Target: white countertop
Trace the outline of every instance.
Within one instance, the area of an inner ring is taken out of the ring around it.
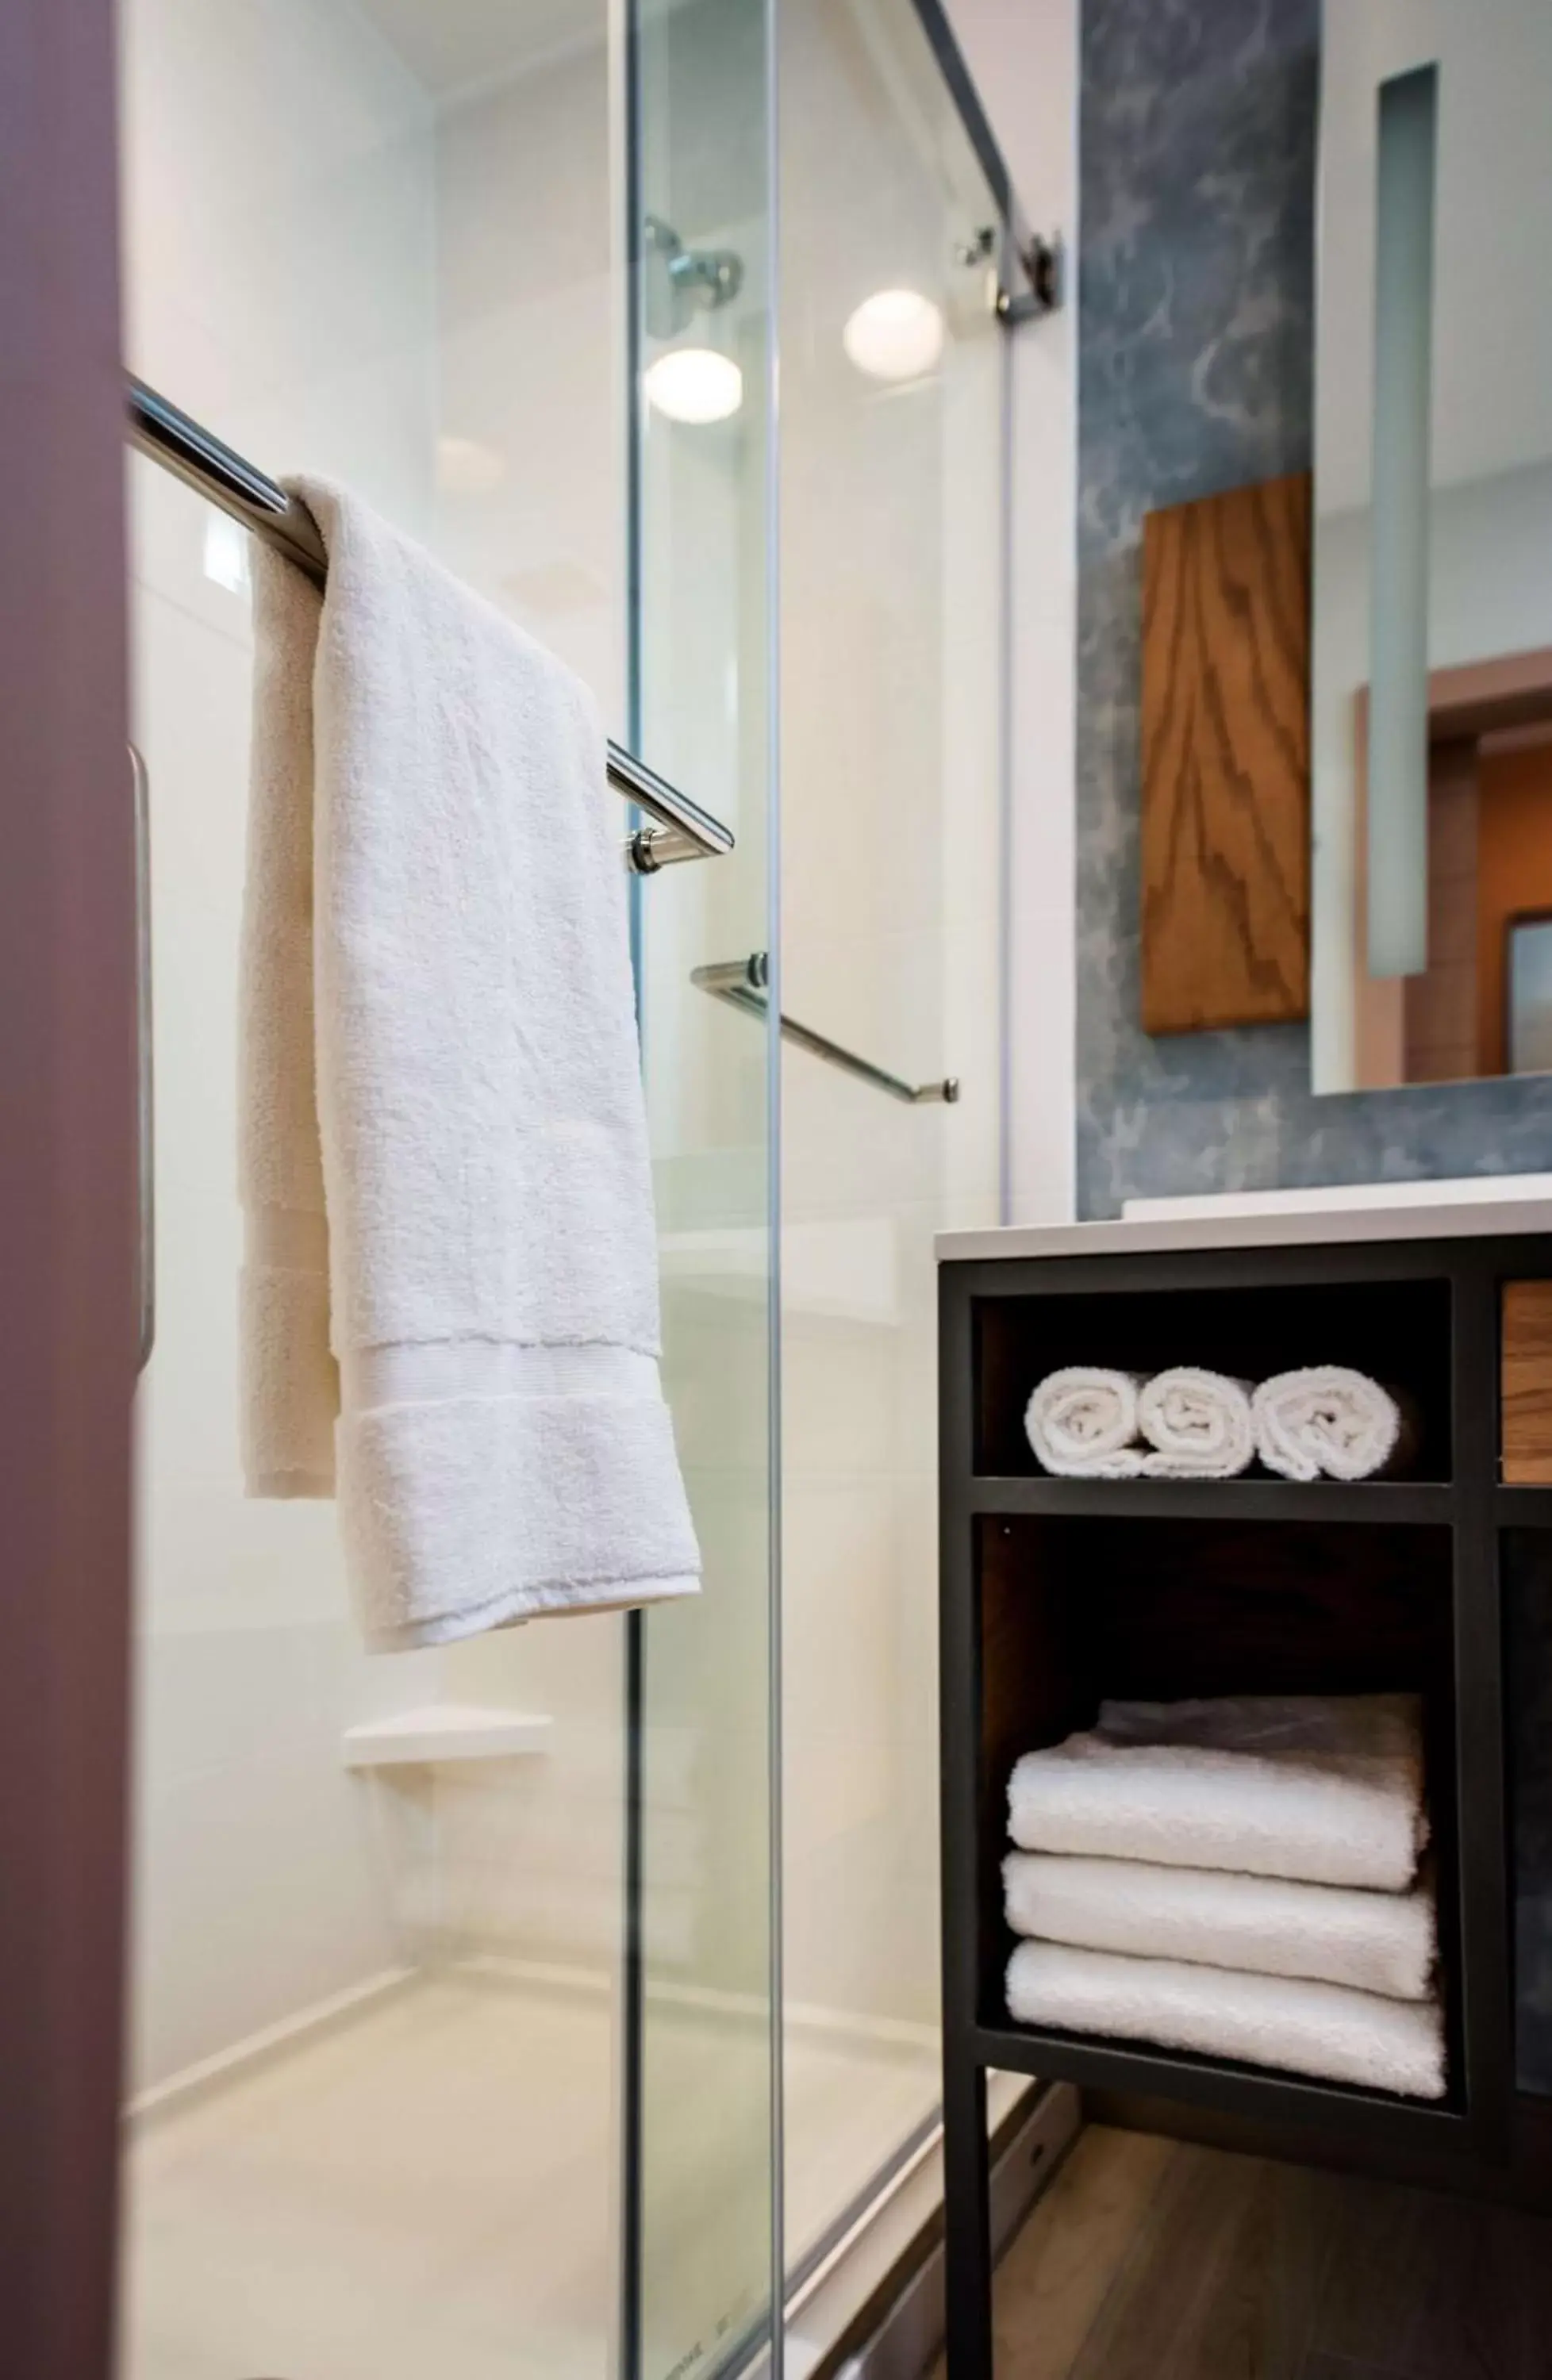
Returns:
[[[936,1236],[939,1261],[1121,1255],[1189,1249],[1347,1243],[1552,1232],[1552,1175],[1538,1174],[1227,1196],[1218,1198],[1139,1200],[1122,1220],[948,1232]]]

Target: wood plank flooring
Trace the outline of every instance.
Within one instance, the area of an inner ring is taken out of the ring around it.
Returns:
[[[996,2380],[1552,2380],[1552,2219],[1099,2127],[1088,2127],[1004,2259],[996,2279]]]

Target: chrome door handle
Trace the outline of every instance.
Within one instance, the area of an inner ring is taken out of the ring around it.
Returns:
[[[834,1067],[906,1104],[957,1103],[961,1095],[961,1082],[955,1075],[913,1085],[782,1012],[780,1020],[781,1036]],[[720,1001],[760,1020],[768,1012],[769,961],[766,953],[756,953],[745,960],[699,965],[691,971],[691,983]]]
[[[134,830],[136,972],[137,1142],[137,1374],[143,1372],[154,1344],[156,1318],[153,1055],[152,1051],[149,782],[144,759],[133,743],[128,747],[131,770]]]

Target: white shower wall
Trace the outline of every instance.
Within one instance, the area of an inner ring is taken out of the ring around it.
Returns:
[[[780,581],[783,1004],[797,1016],[906,1076],[959,1075],[959,1105],[908,1109],[792,1050],[782,1068],[784,1889],[793,2248],[818,2239],[937,2098],[934,1230],[996,1219],[1000,1142],[1000,334],[951,240],[989,219],[907,0],[784,0]],[[160,1335],[141,1394],[135,2081],[152,2086],[407,1966],[453,1965],[589,2008],[587,2058],[604,2059],[623,1912],[624,1623],[612,1616],[526,1628],[427,1656],[365,1657],[349,1613],[332,1505],[244,1500],[236,1442],[236,965],[242,879],[250,638],[240,542],[188,491],[134,462],[136,719],[152,792]],[[126,0],[126,243],[130,367],[270,470],[301,464],[347,481],[582,671],[624,734],[625,459],[620,99],[600,0],[505,12],[473,0]],[[759,9],[685,9],[668,190],[692,241],[737,248],[747,273],[739,306],[711,328],[746,357],[745,410],[710,430],[648,424],[646,754],[736,828],[739,861],[676,871],[644,891],[646,1050],[664,1258],[669,1387],[708,1562],[704,1604],[652,1622],[645,1756],[649,1990],[673,2047],[649,2108],[661,2266],[700,2252],[701,2192],[737,2197],[677,2122],[690,2070],[763,2160],[769,1488],[765,1050],[756,1026],[690,988],[691,967],[765,945],[767,534],[762,344],[768,285],[763,168],[746,125]],[[543,1755],[363,1779],[339,1765],[347,1725],[442,1697],[543,1712],[554,1722]],[[905,279],[943,296],[951,336],[941,369],[905,388],[861,380],[840,344],[857,299]],[[606,2270],[613,2144],[593,2071],[577,2135],[598,2272]],[[515,2079],[489,2124],[536,2192]]]
[[[159,1315],[156,1350],[140,1391],[133,2082],[142,2089],[452,1944],[609,1965],[620,1925],[620,1621],[605,1617],[428,1656],[369,1658],[359,1650],[329,1503],[249,1503],[241,1494],[236,1428],[236,967],[243,867],[251,636],[242,539],[164,472],[132,460],[135,732],[149,765],[152,814]],[[506,56],[476,88],[443,89],[412,71],[363,7],[317,0],[131,0],[124,18],[126,346],[131,368],[271,471],[297,465],[346,480],[584,671],[617,727],[621,686],[622,387],[604,14],[574,10],[560,55]],[[339,1737],[353,1722],[445,1696],[551,1714],[554,1750],[538,1758],[367,1779],[342,1769]]]
[[[236,959],[243,868],[251,629],[243,571],[243,541],[168,476],[132,461],[134,731],[148,762],[152,797],[157,1148],[158,1342],[140,1395],[133,2080],[144,2087],[398,1962],[389,1863],[370,1806],[339,1766],[339,1727],[382,1694],[350,1628],[332,1507],[243,1501],[236,1439]],[[342,476],[414,528],[429,520],[432,441],[433,141],[427,97],[364,20],[301,0],[135,0],[124,20],[127,346],[131,367],[271,469],[297,458]]]
[[[914,1083],[955,1075],[957,1104],[905,1106],[789,1045],[782,1071],[784,1934],[790,2016],[821,2010],[863,2037],[920,2046],[919,2115],[938,2098],[936,1323],[935,1230],[997,1220],[1000,1140],[1001,535],[1003,334],[991,313],[988,271],[960,257],[994,215],[910,6],[791,0],[781,15],[783,102],[782,464],[782,1005],[793,1016]],[[846,319],[874,291],[904,286],[932,298],[945,314],[946,344],[938,368],[904,383],[867,379],[843,349]]]
[[[624,735],[625,373],[620,249],[623,211],[605,0],[579,0],[566,10],[508,12],[505,65],[468,85],[443,58],[436,147],[439,463],[434,548],[451,567],[577,669],[592,687],[613,734]],[[438,1952],[583,1967],[606,1983],[617,1960],[623,1917],[623,1620],[608,1615],[523,1628],[447,1650],[443,1687],[454,1699],[539,1710],[552,1718],[551,1746],[541,1757],[443,1767],[435,1783]]]

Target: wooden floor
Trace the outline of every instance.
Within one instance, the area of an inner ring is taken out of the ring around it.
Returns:
[[[1552,2380],[1552,2220],[1135,2134],[1088,2127],[1002,2262],[996,2285],[996,2380]]]

